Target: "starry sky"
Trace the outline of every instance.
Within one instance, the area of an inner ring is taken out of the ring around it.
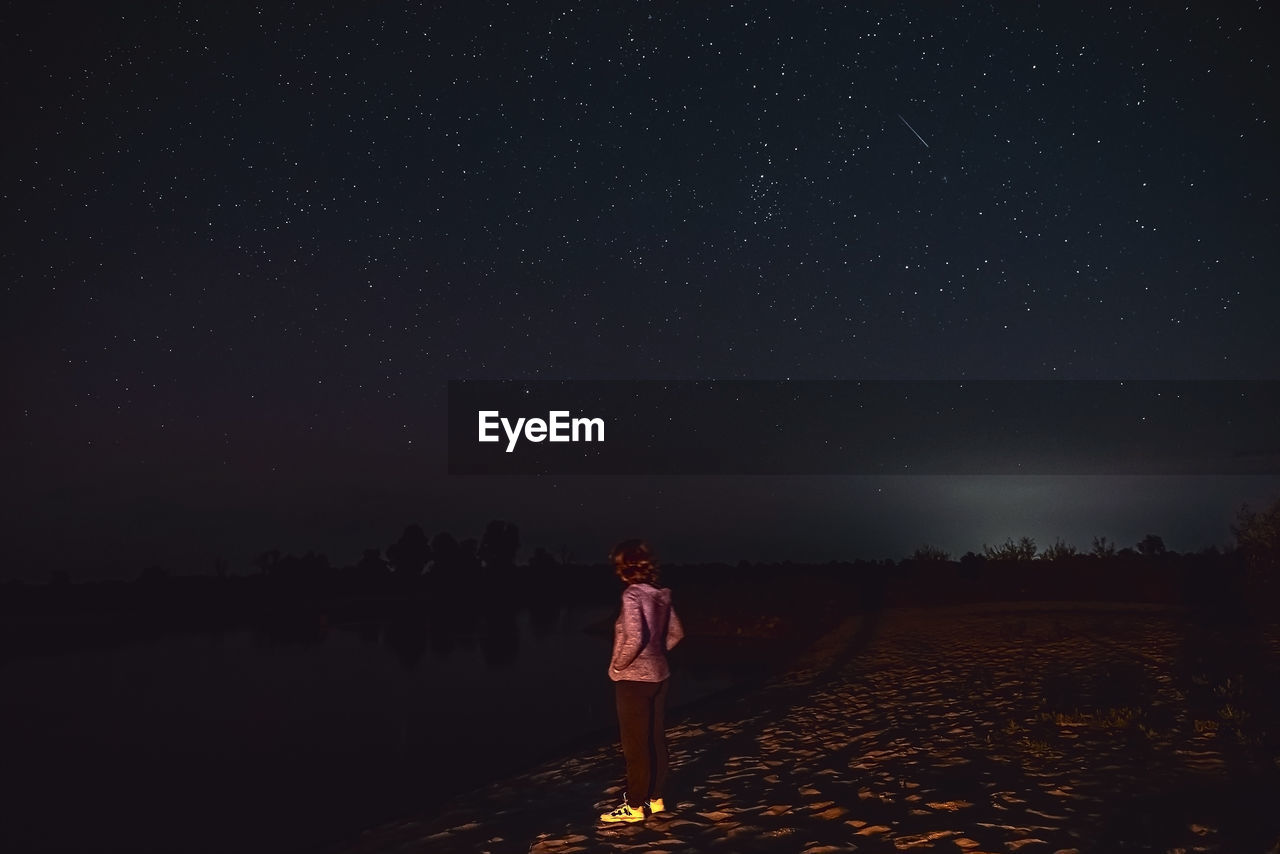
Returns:
[[[620,538],[645,535],[670,560],[898,558],[927,541],[957,553],[1025,534],[1087,545],[1096,534],[1131,543],[1153,531],[1179,550],[1225,541],[1236,506],[1280,495],[1277,477],[447,477],[445,390],[449,379],[1280,379],[1274,338],[1278,249],[1275,23],[1260,3],[1119,5],[1089,16],[1067,3],[460,3],[78,3],[4,5],[0,50],[7,133],[3,134],[5,463],[5,576],[42,580],[63,565],[80,577],[133,574],[150,562],[207,572],[217,556],[242,569],[262,549],[325,550],[339,565],[394,540],[406,523],[475,537],[491,517],[520,524],[524,541],[597,560]]]

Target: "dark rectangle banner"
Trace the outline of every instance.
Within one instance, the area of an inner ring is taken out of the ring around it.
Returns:
[[[900,474],[1280,474],[1280,381],[519,381],[457,380],[448,386],[448,471],[454,475],[825,475]]]

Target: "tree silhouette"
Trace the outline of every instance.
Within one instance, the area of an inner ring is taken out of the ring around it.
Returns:
[[[387,559],[397,573],[412,576],[417,576],[423,573],[427,564],[432,559],[432,549],[422,528],[415,523],[407,526],[397,542],[387,547],[386,551]]]
[[[379,577],[387,570],[388,564],[381,556],[381,550],[377,548],[364,549],[360,560],[355,567],[357,574],[366,577]]]
[[[922,562],[945,562],[950,560],[949,553],[939,548],[926,544],[916,549],[911,556],[911,561]]]
[[[1056,538],[1054,543],[1039,554],[1039,559],[1051,561],[1065,559],[1076,556],[1078,552],[1077,548],[1073,545],[1067,544],[1059,538]]]
[[[977,580],[986,561],[985,557],[972,551],[967,551],[959,560],[962,576],[970,581]]]
[[[271,577],[290,584],[303,583],[312,583],[321,579],[328,571],[330,567],[328,557],[323,554],[318,554],[313,551],[309,551],[301,557],[290,554],[278,558],[266,566],[266,572]]]
[[[557,568],[558,564],[555,558],[544,547],[540,546],[535,549],[529,561],[529,568],[535,576],[540,576],[553,571]]]
[[[1258,603],[1273,602],[1280,597],[1280,584],[1276,577],[1280,568],[1280,499],[1276,499],[1267,509],[1257,513],[1244,503],[1237,514],[1237,521],[1231,528],[1245,564],[1246,582],[1251,597]]]
[[[467,577],[472,577],[476,571],[480,569],[480,560],[478,554],[478,541],[474,538],[466,538],[458,544],[457,557],[458,570],[467,573]]]
[[[271,575],[282,559],[281,552],[277,549],[272,549],[262,553],[255,558],[253,563],[263,575]]]
[[[1137,551],[1146,558],[1158,558],[1163,556],[1168,552],[1161,537],[1153,534],[1147,534],[1137,545]]]
[[[1266,510],[1259,512],[1252,511],[1248,504],[1243,504],[1237,514],[1237,521],[1231,528],[1240,549],[1251,562],[1270,567],[1280,566],[1280,499],[1276,499]]]
[[[430,547],[433,558],[432,573],[447,575],[455,574],[459,570],[460,554],[459,544],[452,534],[446,531],[437,533],[430,541]]]
[[[1116,553],[1116,546],[1104,536],[1102,537],[1093,537],[1090,554],[1094,557],[1102,559],[1114,557]]]
[[[492,520],[487,525],[479,545],[478,556],[487,569],[508,569],[514,566],[516,554],[519,548],[519,533],[517,525],[501,520]]]
[[[987,558],[993,560],[1032,560],[1036,554],[1036,545],[1034,539],[1023,535],[1016,543],[1009,537],[1003,545],[993,548],[985,544],[983,545],[984,553]]]

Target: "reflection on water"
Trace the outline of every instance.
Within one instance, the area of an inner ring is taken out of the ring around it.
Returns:
[[[611,639],[583,629],[611,618],[612,606],[542,606],[533,609],[501,605],[482,613],[423,614],[406,611],[390,619],[304,627],[294,641],[250,630],[13,660],[0,667],[6,724],[0,731],[4,796],[17,821],[8,823],[5,850],[83,850],[117,846],[192,851],[319,851],[377,823],[425,809],[423,805],[509,773],[585,739],[610,740],[616,725],[607,665]],[[730,686],[734,673],[686,666],[673,661],[672,706]]]

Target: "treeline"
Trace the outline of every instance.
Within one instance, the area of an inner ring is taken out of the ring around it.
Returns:
[[[144,568],[135,580],[104,580],[73,583],[65,573],[56,573],[47,585],[10,582],[0,585],[0,656],[107,645],[183,633],[216,633],[248,627],[264,642],[318,642],[336,625],[392,634],[391,641],[406,649],[425,645],[427,624],[432,627],[434,645],[447,648],[452,637],[477,634],[508,635],[514,631],[515,613],[527,605],[545,627],[561,605],[603,595],[617,585],[606,573],[572,565],[565,549],[559,559],[539,547],[524,566],[516,566],[520,533],[514,524],[494,519],[479,538],[458,539],[446,531],[429,538],[419,524],[407,525],[399,539],[384,549],[367,548],[355,564],[335,567],[324,553],[286,554],[274,549],[259,554],[252,575],[230,574],[224,561],[215,561],[213,575],[178,575],[157,565]]]
[[[1148,534],[1132,547],[1121,547],[1104,537],[1094,537],[1087,551],[1059,539],[1042,550],[1031,537],[1011,538],[996,546],[984,544],[980,553],[970,551],[954,561],[949,553],[928,544],[920,547],[898,567],[893,587],[897,599],[914,601],[1059,598],[1187,604],[1198,610],[1251,615],[1261,619],[1274,619],[1280,606],[1280,498],[1260,512],[1242,505],[1231,528],[1236,543],[1224,550],[1212,546],[1193,553],[1180,554],[1168,549],[1160,535]]]
[[[889,604],[1018,600],[1063,600],[1131,602],[1198,605],[1239,603],[1245,594],[1249,567],[1241,550],[1209,548],[1193,553],[1180,554],[1171,551],[1143,552],[1133,548],[1114,549],[1101,554],[1062,550],[1039,553],[1024,539],[979,553],[969,552],[957,559],[925,547],[897,565],[889,595]]]
[[[232,575],[220,560],[213,575],[177,575],[157,566],[145,568],[134,581],[72,582],[62,573],[43,586],[11,582],[0,585],[0,656],[189,632],[219,632],[246,626],[268,640],[317,641],[336,625],[429,626],[436,645],[446,645],[449,636],[483,633],[497,626],[510,633],[519,609],[528,608],[539,626],[553,622],[560,607],[578,602],[616,602],[619,584],[606,564],[580,564],[562,547],[555,556],[541,546],[521,565],[519,527],[505,520],[492,520],[479,538],[458,539],[446,531],[428,537],[421,525],[411,524],[385,549],[367,548],[356,563],[336,568],[323,553],[284,554],[274,549],[261,553],[252,575]],[[1179,555],[1165,547],[1163,539],[1151,533],[1130,548],[1096,537],[1086,552],[1059,540],[1042,550],[1027,536],[957,557],[926,544],[903,560],[710,564],[663,567],[663,582],[676,588],[692,619],[709,633],[768,632],[781,623],[803,624],[817,610],[875,609],[888,605],[1007,600],[1082,600],[1194,604],[1197,608],[1276,604],[1280,544],[1280,503],[1262,512],[1241,508],[1234,527],[1236,546]]]

